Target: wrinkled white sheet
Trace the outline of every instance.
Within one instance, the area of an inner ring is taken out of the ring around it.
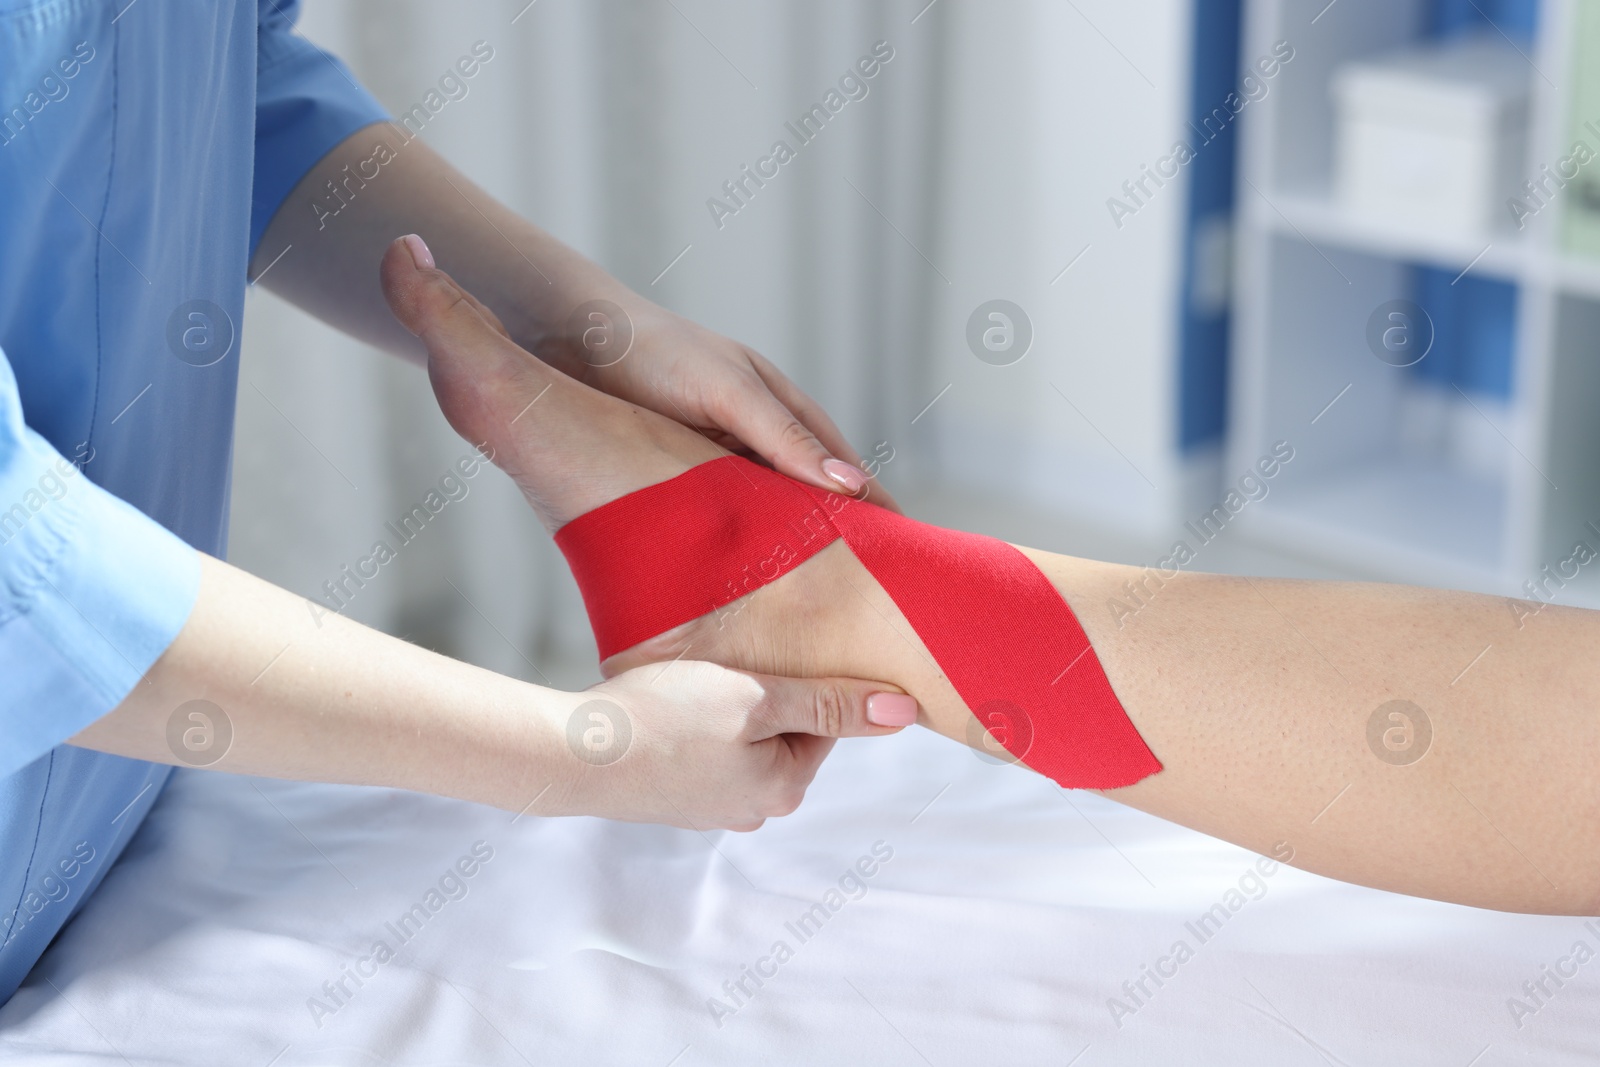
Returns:
[[[1089,795],[1064,794],[1042,779],[915,730],[889,741],[841,743],[799,812],[747,836],[583,820],[545,820],[392,791],[300,785],[182,771],[97,895],[0,1014],[0,1062],[50,1065],[118,1063],[321,1067],[325,1065],[608,1064],[685,1067],[718,1064],[1434,1064],[1591,1064],[1600,1059],[1600,959],[1559,964],[1578,973],[1517,1021],[1507,1003],[1583,942],[1600,950],[1600,922],[1497,914],[1360,889],[1281,867],[1204,942],[1186,925],[1240,886],[1254,893],[1254,855]],[[1159,988],[1147,977],[1137,1003],[1122,990],[1182,939],[1193,952]],[[830,902],[825,894],[880,842],[873,872]],[[426,895],[475,845],[483,862],[432,900]],[[736,1000],[723,988],[758,964],[772,976]],[[402,938],[390,927],[416,903],[428,917]],[[790,928],[817,902],[828,915],[817,927]],[[370,957],[379,940],[399,951],[387,964]],[[350,996],[335,998],[323,986],[343,979]],[[781,941],[793,954],[761,963]]]

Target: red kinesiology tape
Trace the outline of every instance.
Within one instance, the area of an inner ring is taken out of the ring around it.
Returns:
[[[1068,788],[1112,788],[1129,785],[1162,768],[1128,718],[1078,621],[1055,587],[1021,551],[1003,541],[923,524],[854,498],[811,488],[736,456],[704,463],[674,478],[628,495],[570,521],[555,535],[582,592],[602,659],[725,606],[790,572],[833,541],[841,540],[888,593],[973,714],[1014,757]]]

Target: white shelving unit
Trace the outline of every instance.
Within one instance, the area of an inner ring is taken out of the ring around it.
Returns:
[[[1584,528],[1591,519],[1600,529],[1600,265],[1559,250],[1560,204],[1537,213],[1521,233],[1511,227],[1480,237],[1404,230],[1349,216],[1331,196],[1334,109],[1328,80],[1339,64],[1399,47],[1418,38],[1426,6],[1418,0],[1341,0],[1325,8],[1296,0],[1248,0],[1241,57],[1247,63],[1286,39],[1296,51],[1270,95],[1242,114],[1237,214],[1232,406],[1227,469],[1244,470],[1281,438],[1293,443],[1297,458],[1269,497],[1240,516],[1257,539],[1380,578],[1514,595],[1546,565],[1565,560],[1580,537],[1600,549],[1600,536]],[[1406,297],[1407,268],[1420,264],[1513,282],[1517,290],[1511,407],[1491,421],[1507,453],[1501,474],[1470,473],[1441,461],[1420,460],[1399,447],[1406,372],[1377,360],[1364,342],[1367,318],[1384,301]],[[1536,44],[1531,51],[1527,176],[1566,154],[1573,0],[1542,0]],[[1600,606],[1599,562],[1557,597],[1560,602]]]

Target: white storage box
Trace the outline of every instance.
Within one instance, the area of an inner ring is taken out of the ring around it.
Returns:
[[[1375,223],[1460,235],[1480,235],[1510,223],[1506,201],[1524,179],[1530,68],[1527,60],[1503,40],[1473,37],[1347,64],[1336,70],[1331,85],[1336,110],[1335,137],[1336,196],[1347,210]]]

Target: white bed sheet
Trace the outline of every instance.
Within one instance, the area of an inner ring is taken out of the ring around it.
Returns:
[[[0,1014],[0,1062],[50,1065],[118,1063],[266,1067],[606,1064],[687,1067],[776,1063],[896,1065],[1254,1063],[1453,1065],[1575,1064],[1600,1062],[1600,958],[1586,963],[1534,1013],[1514,1021],[1507,1002],[1581,941],[1600,949],[1600,937],[1581,920],[1497,914],[1359,889],[1282,867],[1204,943],[1185,924],[1224,899],[1257,858],[1239,849],[1088,795],[1065,794],[1028,772],[991,763],[920,730],[886,741],[841,743],[799,812],[747,836],[583,820],[543,820],[409,794],[180,772],[103,887]],[[494,855],[404,943],[389,926],[481,840]],[[804,942],[789,927],[879,841],[894,854]],[[1120,989],[1183,939],[1194,954],[1138,1005]],[[782,940],[793,952],[749,999],[740,1004],[723,990]],[[342,1004],[324,992],[383,939],[399,953],[356,986]],[[737,1010],[714,1019],[709,997]]]

